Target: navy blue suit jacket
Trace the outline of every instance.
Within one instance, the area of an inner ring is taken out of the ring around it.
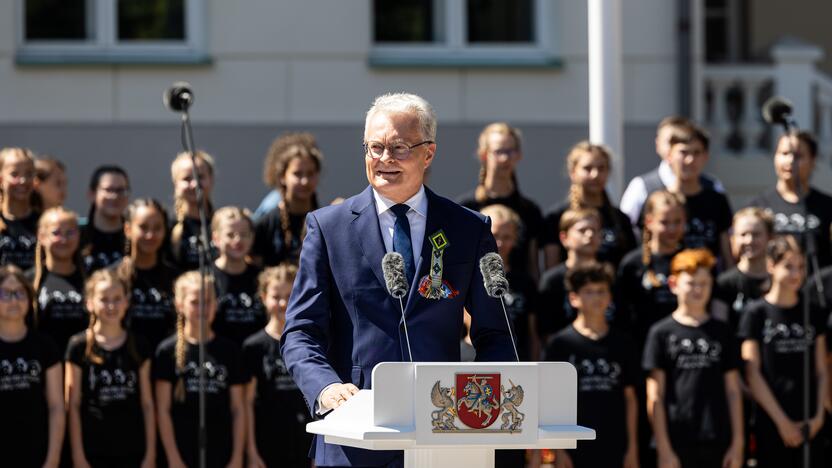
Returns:
[[[281,345],[283,359],[314,414],[318,395],[328,384],[349,382],[362,389],[371,388],[371,371],[379,362],[408,360],[399,302],[387,293],[380,263],[386,251],[382,238],[372,188],[368,188],[342,204],[318,209],[307,216],[307,234],[302,247],[299,269],[287,310],[287,319]],[[424,241],[421,252],[414,252],[417,272],[406,299],[405,312],[414,361],[459,361],[464,307],[472,314],[471,336],[479,361],[513,361],[514,357],[504,316],[497,300],[487,296],[479,268],[479,258],[497,249],[487,218],[435,194],[426,188],[428,207]],[[323,437],[317,437],[313,451],[317,466],[381,466],[402,453],[393,451],[375,452],[323,443]],[[434,300],[422,297],[417,290],[418,281],[429,272],[431,247],[429,235],[443,229],[449,243],[443,255],[444,277],[460,294],[454,298]]]

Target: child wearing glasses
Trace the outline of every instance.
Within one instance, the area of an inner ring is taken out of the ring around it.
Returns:
[[[530,277],[536,281],[540,278],[538,259],[539,236],[542,229],[543,218],[540,208],[531,200],[523,196],[519,190],[516,174],[516,166],[522,158],[522,139],[520,130],[503,122],[488,124],[481,133],[478,140],[477,157],[480,163],[478,183],[475,190],[458,198],[460,204],[477,212],[487,206],[495,204],[505,205],[515,211],[523,221],[524,225],[510,263],[515,271],[527,271]]]
[[[41,217],[38,225],[35,267],[26,273],[32,282],[36,297],[31,323],[54,340],[60,350],[65,350],[70,337],[88,326],[88,315],[83,302],[83,292],[84,272],[79,247],[79,231],[77,214],[62,207],[47,209]]]
[[[306,214],[318,208],[317,188],[323,160],[322,154],[312,141],[295,138],[291,135],[284,135],[273,143],[266,161],[269,167],[264,168],[267,178],[278,190],[282,198],[277,206],[262,217],[257,223],[253,253],[255,260],[264,266],[274,266],[286,261],[297,263],[299,259],[302,241],[305,235],[305,220]]]
[[[66,353],[66,391],[69,406],[68,421],[72,459],[75,467],[120,466],[125,467],[150,466],[156,459],[155,419],[150,377],[150,358],[153,352],[145,340],[126,330],[122,325],[129,303],[130,285],[112,269],[101,269],[92,274],[85,284],[86,306],[90,314],[89,328],[71,337]]]
[[[10,147],[0,150],[0,265],[15,265],[25,271],[33,266],[36,240],[37,221],[40,215],[38,208],[39,198],[33,189],[33,181],[35,174],[34,158],[32,152],[25,148]]]
[[[81,246],[86,274],[116,263],[123,257],[125,241],[123,225],[123,214],[129,201],[129,180],[125,170],[117,166],[100,166],[92,174],[87,195],[90,202],[90,206],[86,221],[81,233]]]
[[[26,322],[31,312],[34,294],[28,282],[16,266],[8,265],[0,267],[0,412],[4,421],[0,425],[0,449],[3,454],[3,463],[8,466],[31,466],[55,468],[59,465],[65,425],[65,416],[61,356],[53,341],[47,336],[29,327]]]
[[[257,291],[257,279],[260,272],[259,268],[248,263],[247,259],[253,242],[254,232],[254,225],[247,211],[239,207],[230,206],[219,209],[213,216],[212,223],[213,242],[220,254],[213,265],[217,299],[217,315],[212,327],[217,334],[233,341],[240,347],[247,337],[263,328],[266,322],[266,316]]]

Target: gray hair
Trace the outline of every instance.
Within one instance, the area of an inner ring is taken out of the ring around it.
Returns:
[[[414,113],[418,119],[422,137],[435,142],[437,125],[436,116],[432,107],[426,100],[419,96],[411,93],[401,93],[388,93],[377,97],[368,111],[366,115],[365,126],[365,135],[370,120],[377,112],[392,113]]]

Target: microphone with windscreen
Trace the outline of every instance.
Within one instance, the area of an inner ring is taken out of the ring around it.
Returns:
[[[194,99],[190,84],[181,80],[180,82],[176,82],[163,93],[163,103],[168,109],[174,112],[187,112],[189,108],[193,103]]]
[[[509,286],[508,281],[505,275],[503,261],[501,257],[495,252],[489,252],[482,257],[479,264],[486,292],[491,297],[500,299],[516,360],[520,361],[514,338],[510,321],[505,307],[505,303],[503,297],[509,290]]]
[[[408,284],[405,272],[405,263],[401,254],[396,252],[390,252],[385,254],[382,260],[382,269],[386,287],[390,295],[399,300],[400,307],[404,329],[407,348],[410,362],[413,362],[411,349],[405,316],[402,298],[406,296],[408,291]]]
[[[762,115],[765,121],[770,124],[782,124],[787,132],[792,128],[797,126],[793,118],[793,105],[788,99],[778,96],[773,96],[764,103],[762,109]]]

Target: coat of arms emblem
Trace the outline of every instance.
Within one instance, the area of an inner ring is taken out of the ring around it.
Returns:
[[[484,374],[455,374],[455,388],[442,387],[440,381],[435,382],[431,392],[431,401],[437,409],[431,413],[433,432],[506,432],[510,433],[521,432],[524,415],[518,409],[523,400],[523,388],[509,380],[510,386],[507,390],[501,382],[500,373]],[[497,422],[501,421],[500,428],[487,429]],[[466,428],[461,428],[456,425],[458,420]]]

